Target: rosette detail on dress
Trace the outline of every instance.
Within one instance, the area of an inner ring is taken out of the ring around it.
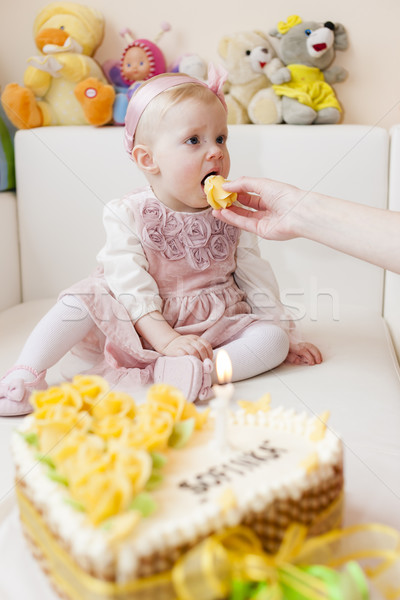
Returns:
[[[239,235],[237,228],[214,219],[211,214],[206,219],[204,213],[174,213],[168,210],[156,200],[149,200],[142,206],[141,215],[143,224],[142,235],[143,245],[151,250],[159,252],[165,257],[172,260],[186,259],[194,270],[201,271],[210,267],[214,261],[225,261],[230,254],[232,249],[237,243]]]

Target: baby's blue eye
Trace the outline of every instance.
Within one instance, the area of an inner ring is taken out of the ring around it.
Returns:
[[[185,142],[190,145],[195,145],[199,143],[199,139],[198,136],[192,136]]]
[[[224,144],[225,142],[225,136],[223,135],[221,135],[216,138],[217,145],[218,144]]]
[[[312,31],[310,29],[306,29],[305,32],[306,36],[307,36],[311,35]]]

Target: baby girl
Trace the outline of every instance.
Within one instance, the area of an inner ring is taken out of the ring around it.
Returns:
[[[272,369],[285,361],[312,365],[322,361],[319,350],[310,343],[298,343],[292,339],[293,326],[279,299],[279,290],[271,268],[259,255],[256,238],[214,217],[207,201],[204,184],[208,175],[228,176],[230,167],[226,105],[222,91],[223,79],[211,68],[207,84],[183,74],[165,74],[150,79],[140,86],[129,103],[125,125],[125,145],[129,155],[146,177],[148,186],[108,203],[104,212],[106,242],[98,257],[98,267],[95,273],[63,292],[57,303],[35,328],[28,339],[16,364],[0,381],[0,415],[23,414],[30,412],[29,395],[32,390],[46,388],[45,372],[71,349],[85,358],[90,358],[93,365],[87,372],[101,374],[112,383],[132,388],[136,385],[162,381],[179,387],[189,400],[205,400],[212,395],[212,384],[215,380],[214,359],[217,349],[224,348],[230,356],[234,381],[251,377]]]

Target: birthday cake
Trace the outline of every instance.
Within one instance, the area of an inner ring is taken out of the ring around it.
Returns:
[[[310,416],[281,408],[271,408],[268,395],[254,402],[240,401],[238,410],[229,413],[226,448],[222,451],[216,444],[215,411],[199,409],[188,403],[178,390],[162,383],[150,387],[145,404],[137,405],[130,395],[109,390],[105,381],[98,377],[76,376],[71,383],[33,393],[31,399],[34,409],[13,437],[13,452],[16,469],[16,486],[22,526],[34,554],[63,598],[132,598],[159,597],[140,591],[126,592],[136,583],[152,581],[156,575],[168,572],[182,555],[206,537],[225,528],[243,525],[254,529],[267,552],[276,553],[289,524],[298,522],[308,526],[310,536],[323,533],[340,525],[343,484],[342,446],[340,440],[326,425],[327,415]],[[96,597],[97,587],[101,582],[110,587]]]

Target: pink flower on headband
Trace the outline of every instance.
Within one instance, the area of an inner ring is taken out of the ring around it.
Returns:
[[[180,74],[172,75],[168,74],[162,75],[149,79],[144,85],[140,86],[130,100],[126,114],[125,121],[124,144],[126,149],[130,156],[132,152],[136,130],[140,117],[147,106],[152,99],[164,91],[173,87],[186,83],[192,83],[207,87],[218,97],[227,112],[227,107],[224,96],[223,89],[223,85],[227,77],[227,71],[221,67],[210,64],[208,74],[208,82],[205,83],[200,80],[184,74]]]

